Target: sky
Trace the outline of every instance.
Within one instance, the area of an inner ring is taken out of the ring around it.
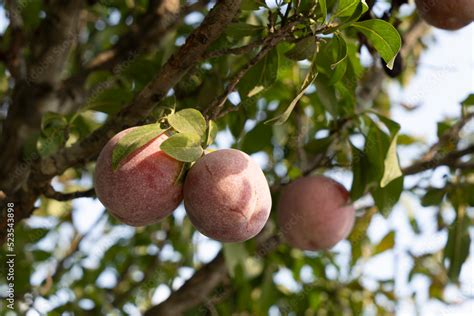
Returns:
[[[406,276],[411,264],[410,258],[406,254],[407,249],[418,254],[443,248],[446,241],[446,234],[435,232],[434,217],[435,210],[428,208],[422,208],[417,199],[410,195],[404,194],[399,204],[387,219],[377,215],[367,231],[372,242],[378,242],[389,230],[396,230],[396,249],[378,255],[360,267],[369,285],[371,279],[384,279],[396,275],[396,290],[401,300],[397,307],[397,315],[415,315],[415,303],[420,309],[421,315],[474,315],[474,300],[466,298],[474,296],[474,246],[471,246],[471,254],[461,273],[462,291],[452,288],[448,290],[448,297],[455,302],[464,302],[456,306],[447,306],[435,301],[431,301],[424,295],[429,284],[425,278],[417,277],[409,285],[406,281]],[[425,40],[429,48],[423,53],[416,75],[407,86],[402,88],[395,81],[389,84],[390,97],[393,104],[404,103],[421,106],[416,110],[409,113],[400,106],[393,106],[392,118],[401,124],[401,133],[414,134],[430,143],[436,140],[436,125],[441,119],[458,116],[460,110],[459,103],[470,93],[474,93],[474,23],[460,31],[452,32],[433,30],[432,35]],[[86,232],[103,212],[103,207],[97,200],[87,199],[78,199],[73,202],[73,223],[79,231]],[[209,262],[220,249],[220,243],[211,240],[197,233],[195,239],[197,246],[196,261]],[[275,275],[275,282],[286,286],[291,289],[298,289],[288,269],[283,269]],[[399,150],[402,165],[408,165],[424,148],[415,149]],[[343,241],[336,246],[334,251],[339,253],[338,258],[343,263],[348,259],[349,247],[347,242]],[[422,234],[417,236],[412,235],[408,220],[410,212],[421,225]],[[165,299],[170,294],[170,289],[163,285],[156,290],[153,300],[157,303]],[[193,274],[189,269],[183,269],[172,287],[177,288]],[[108,270],[101,277],[100,283],[113,286],[114,274]],[[229,147],[229,137],[223,134],[218,137],[218,147]],[[433,184],[440,184],[445,168],[440,168],[434,173]],[[4,16],[3,8],[0,7],[0,33],[4,30],[7,22]],[[134,232],[132,228],[122,227],[117,230],[116,235],[130,234]],[[338,179],[349,189],[350,177],[338,174]],[[173,216],[182,219],[186,215],[181,205]],[[172,249],[164,249],[162,256],[170,258],[176,255]],[[38,301],[38,310],[48,310],[48,302]],[[43,272],[39,271],[34,277],[32,283],[40,280]],[[266,161],[261,156],[253,156],[262,165]],[[418,295],[415,302],[411,297],[411,291],[415,291]],[[84,179],[84,185],[92,185],[90,179]],[[136,310],[130,307],[130,315],[136,314]],[[307,279],[312,278],[311,274],[306,271]],[[279,313],[272,310],[270,314],[275,316]],[[467,128],[474,132],[474,124]]]

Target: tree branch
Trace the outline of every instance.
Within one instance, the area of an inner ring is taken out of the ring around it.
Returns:
[[[292,29],[296,22],[294,21],[288,24],[263,40],[262,48],[255,57],[238,71],[232,78],[222,94],[216,98],[214,100],[204,111],[204,114],[211,119],[215,119],[222,116],[229,111],[223,111],[223,107],[228,96],[235,88],[248,71],[260,61],[280,42],[290,37]],[[245,46],[243,50],[250,50],[254,48],[253,43],[249,46]]]
[[[97,56],[86,66],[87,72],[91,72],[98,69],[111,69],[116,65],[127,58],[130,52],[142,52],[158,45],[163,37],[163,35],[177,23],[180,10],[180,0],[154,0],[149,3],[148,11],[137,19],[136,23],[130,27],[130,32],[121,37],[119,41],[115,44],[113,48],[102,53]]]
[[[44,195],[49,198],[52,199],[59,201],[67,201],[72,200],[78,198],[91,197],[95,197],[95,190],[94,188],[84,191],[80,191],[69,193],[64,193],[55,191],[52,187],[53,186],[49,186],[44,190]]]
[[[227,271],[224,257],[221,251],[212,261],[204,266],[199,270],[180,288],[175,292],[165,301],[160,304],[150,308],[144,314],[144,316],[151,316],[156,315],[165,316],[169,315],[175,316],[180,315],[184,312],[202,303],[210,294],[227,276]]]
[[[199,59],[212,43],[222,34],[224,26],[230,23],[240,5],[240,1],[223,0],[219,2],[206,17],[201,26],[194,31],[188,38],[185,44],[171,57],[158,74],[136,97],[132,103],[84,140],[60,151],[56,154],[41,161],[38,165],[33,180],[44,180],[61,173],[69,167],[78,165],[92,159],[112,136],[123,129],[139,123],[149,114],[156,104],[160,102],[170,90]]]
[[[83,2],[82,0],[73,0],[66,3],[57,0],[50,1],[46,17],[35,31],[35,35],[30,47],[31,57],[27,65],[27,78],[16,81],[12,96],[12,100],[0,139],[0,147],[2,151],[0,155],[0,188],[8,194],[18,189],[26,178],[28,168],[23,168],[24,162],[22,158],[22,148],[27,139],[39,131],[43,113],[50,110],[55,104],[52,98],[52,92],[60,81],[60,78],[70,50],[76,39],[78,21]],[[11,179],[11,174],[15,174],[15,178]]]
[[[119,41],[110,49],[100,53],[87,64],[83,68],[80,72],[64,81],[61,88],[57,93],[59,99],[62,106],[59,112],[67,114],[75,111],[87,101],[87,92],[84,88],[84,84],[87,78],[93,71],[102,70],[110,70],[115,76],[121,67],[140,54],[146,53],[159,46],[162,40],[168,32],[177,26],[184,17],[191,12],[204,8],[211,1],[207,0],[201,0],[195,3],[187,5],[180,9],[178,0],[154,0],[149,3],[148,10],[136,19],[134,24],[129,27],[129,32],[120,37]]]
[[[2,59],[4,60],[7,67],[13,78],[17,80],[22,79],[26,74],[26,66],[25,61],[21,53],[24,45],[24,40],[23,27],[24,25],[19,6],[16,0],[8,0],[6,3],[10,21],[9,29],[11,30],[10,41],[8,48],[4,51],[1,52]]]
[[[405,175],[409,175],[414,174],[441,166],[446,166],[456,168],[467,168],[458,160],[463,156],[474,153],[474,145],[471,145],[463,150],[448,152],[442,150],[448,146],[458,146],[460,132],[469,121],[474,118],[474,113],[469,113],[464,116],[456,123],[443,133],[438,142],[431,146],[429,150],[424,154],[420,160],[402,170]]]
[[[56,267],[54,273],[49,275],[40,285],[41,289],[42,295],[44,295],[49,292],[51,285],[60,280],[62,276],[66,271],[64,266],[65,262],[74,256],[77,252],[82,241],[91,234],[94,228],[103,220],[106,215],[105,210],[100,217],[94,222],[87,231],[82,234],[76,233],[70,244],[69,248],[62,258],[57,261]]]
[[[447,154],[442,153],[437,155],[431,159],[417,162],[407,167],[402,169],[403,175],[411,175],[415,174],[431,169],[441,166],[455,167],[464,165],[458,161],[460,158],[470,154],[474,154],[474,145],[472,145],[462,150],[451,152]]]
[[[220,37],[226,25],[230,23],[240,7],[240,0],[223,0],[218,2],[206,17],[200,26],[191,33],[186,42],[167,62],[156,76],[135,98],[132,102],[114,117],[107,121],[103,126],[81,141],[61,150],[52,156],[42,159],[33,159],[33,164],[26,185],[19,190],[20,186],[16,186],[16,190],[4,190],[3,184],[0,188],[8,195],[10,200],[22,202],[15,206],[16,223],[32,214],[34,202],[54,176],[63,173],[67,168],[80,165],[96,157],[103,146],[116,133],[128,127],[139,124],[166,95],[171,88],[182,78],[191,67],[195,66],[202,55],[209,47],[215,41]],[[4,242],[5,234],[6,215],[3,211],[0,227],[0,242]],[[8,175],[13,169],[5,169],[4,178],[6,182],[14,183]],[[30,169],[27,165],[23,174],[27,174]]]
[[[180,315],[184,312],[204,303],[209,300],[209,296],[213,290],[228,278],[224,255],[222,250],[212,261],[205,265],[199,270],[181,287],[175,292],[170,295],[167,300],[145,311],[144,316],[149,316],[158,315],[162,316],[173,315]],[[274,251],[280,243],[281,235],[271,235],[268,239],[263,231],[262,233],[257,236],[257,250],[255,255],[259,257],[263,257]]]

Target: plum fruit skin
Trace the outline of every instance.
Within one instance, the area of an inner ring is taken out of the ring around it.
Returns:
[[[265,177],[260,167],[246,154],[236,149],[224,149],[210,153],[199,159],[187,174],[184,186],[184,205],[191,222],[201,233],[213,239],[224,242],[241,242],[252,238],[261,231],[268,219],[272,203],[270,191]]]
[[[115,135],[105,146],[98,157],[94,179],[96,193],[98,198],[114,217],[126,224],[137,227],[156,223],[174,211],[182,200],[182,184],[177,181],[182,168],[182,163],[165,154],[160,148],[161,143],[169,137],[163,133],[137,150],[124,159],[116,170],[112,170],[112,151],[119,140],[136,128],[129,128]]]
[[[284,188],[279,201],[277,209],[277,217],[281,232],[289,245],[304,250],[312,250],[312,251],[329,249],[342,240],[346,238],[352,229],[355,219],[355,210],[353,206],[349,204],[349,193],[341,184],[329,178],[322,176],[308,176],[294,181]]]
[[[474,19],[474,0],[416,0],[417,10],[420,16],[429,24],[440,29],[451,30],[457,30],[470,24]]]

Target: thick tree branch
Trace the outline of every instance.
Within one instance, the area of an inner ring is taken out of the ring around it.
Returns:
[[[217,3],[198,28],[191,33],[186,42],[168,61],[153,80],[136,96],[132,103],[108,121],[104,125],[82,141],[62,150],[52,156],[39,160],[35,158],[27,184],[16,194],[12,196],[12,192],[17,190],[5,191],[10,200],[21,202],[16,209],[16,223],[32,214],[34,202],[48,184],[52,177],[62,173],[69,167],[80,165],[94,158],[109,139],[116,133],[128,127],[139,124],[166,95],[171,88],[183,77],[190,68],[196,64],[202,55],[214,41],[218,39],[226,26],[230,23],[239,10],[241,0],[222,0]],[[0,242],[4,242],[5,232],[6,214],[2,214]],[[14,183],[8,174],[12,169],[5,169],[5,180]],[[24,170],[29,170],[27,165]]]
[[[187,5],[180,9],[178,0],[154,0],[149,3],[148,10],[134,21],[136,22],[130,26],[129,32],[122,35],[117,43],[110,49],[100,53],[82,68],[80,72],[65,80],[57,94],[61,104],[60,113],[70,113],[75,111],[87,101],[88,97],[87,92],[84,88],[84,84],[88,76],[93,72],[99,70],[106,70],[110,71],[115,75],[123,68],[123,66],[141,54],[146,53],[159,46],[163,38],[168,33],[179,24],[187,14],[194,11],[203,9],[209,2],[208,0],[201,0],[193,4]]]
[[[9,27],[10,33],[10,41],[6,50],[0,52],[1,59],[5,61],[5,63],[13,78],[17,80],[21,79],[26,76],[26,66],[25,61],[22,55],[22,51],[24,44],[24,38],[23,29],[24,23],[21,14],[19,5],[16,0],[8,0],[6,3],[10,21]]]
[[[204,302],[210,294],[227,276],[227,271],[223,254],[220,252],[212,261],[204,266],[194,274],[192,278],[187,281],[182,287],[175,292],[165,301],[147,310],[144,314],[144,316],[152,316],[156,315],[165,316],[177,316],[190,309]]]
[[[142,52],[151,48],[159,44],[163,36],[169,29],[175,25],[178,20],[180,5],[179,0],[151,0],[147,12],[140,17],[135,24],[130,27],[130,31],[121,37],[117,43],[113,48],[100,54],[93,59],[86,68],[87,73],[97,69],[111,69],[116,65],[127,58],[130,52]]]
[[[164,315],[162,316],[173,315],[181,315],[182,313],[211,300],[210,295],[214,289],[228,278],[224,255],[221,251],[212,261],[205,265],[200,269],[180,288],[176,292],[172,293],[168,299],[158,305],[152,307],[145,312],[143,316]],[[265,230],[256,237],[257,247],[255,256],[264,257],[275,250],[280,245],[281,239],[280,234],[275,235],[265,236]]]
[[[12,100],[3,129],[0,141],[0,147],[2,151],[0,155],[0,188],[8,194],[16,190],[23,183],[29,168],[23,168],[22,149],[27,139],[39,131],[42,115],[56,105],[54,101],[52,92],[60,81],[62,72],[72,46],[75,42],[76,38],[79,15],[83,4],[83,0],[74,0],[72,1],[50,1],[47,16],[38,27],[30,47],[31,57],[27,65],[27,77],[16,82],[12,96]],[[16,174],[12,180],[11,174]]]
[[[212,43],[222,34],[224,26],[230,23],[240,5],[240,1],[223,0],[219,2],[208,15],[200,27],[195,30],[188,38],[185,44],[170,58],[157,75],[136,97],[132,103],[84,140],[60,151],[56,154],[41,161],[37,167],[33,181],[48,179],[55,175],[60,174],[68,168],[85,162],[93,158],[113,135],[124,128],[137,124],[147,116],[151,111],[166,95],[169,91],[199,59]]]

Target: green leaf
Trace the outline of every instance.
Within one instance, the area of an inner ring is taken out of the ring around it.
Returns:
[[[465,208],[462,206],[457,209],[457,217],[449,229],[448,236],[448,240],[444,252],[444,257],[445,261],[448,266],[448,276],[451,281],[458,282],[462,266],[468,257],[471,241],[470,234],[469,236],[470,219],[465,212]]]
[[[365,151],[372,167],[367,172],[369,175],[370,182],[376,182],[383,189],[392,181],[402,175],[397,154],[397,136],[400,128],[399,124],[383,116],[376,114],[384,125],[386,125],[390,132],[390,136],[381,130],[377,123],[373,121],[369,116],[365,117],[369,120],[370,128],[366,140]]]
[[[133,98],[133,93],[127,89],[119,88],[115,88],[100,89],[96,91],[89,99],[85,107],[80,110],[83,111],[92,110],[110,114],[115,114],[120,111],[122,107],[130,102]]]
[[[386,217],[390,211],[400,198],[401,194],[403,190],[404,177],[402,176],[390,182],[387,186],[383,188],[377,187],[371,190],[371,193],[377,207],[382,213]]]
[[[43,261],[47,259],[51,258],[52,254],[49,252],[41,250],[33,250],[32,253],[35,259],[35,261]]]
[[[471,193],[474,192],[474,183],[464,183],[459,185],[458,189],[461,193],[461,196],[464,197],[463,202],[469,205],[470,206],[474,206],[474,194]]]
[[[369,181],[368,172],[367,174],[366,170],[370,170],[370,163],[365,153],[353,145],[351,143],[352,153],[352,163],[353,181],[351,187],[351,200],[355,201],[364,195],[366,191]]]
[[[352,23],[358,20],[364,13],[368,11],[369,8],[365,1],[359,1],[357,7],[353,10],[351,15],[341,18],[341,26],[344,26]]]
[[[421,205],[426,207],[427,206],[440,206],[443,200],[446,193],[446,189],[431,188],[427,190],[426,194],[422,197],[421,201]]]
[[[335,62],[331,65],[331,69],[335,69],[337,66],[339,64],[346,60],[347,54],[347,46],[345,41],[343,37],[340,35],[336,33],[334,39],[337,43],[337,53],[336,62]]]
[[[337,9],[334,14],[334,17],[341,17],[352,16],[356,10],[360,2],[360,0],[339,0],[338,6]]]
[[[292,60],[298,61],[308,59],[312,59],[315,53],[317,48],[317,45],[314,37],[308,37],[299,41],[295,44],[293,48],[286,52],[285,55],[288,58]]]
[[[230,36],[236,38],[241,38],[247,36],[254,36],[259,34],[264,30],[264,26],[259,26],[238,22],[240,23],[235,23],[231,24],[226,28],[225,33]]]
[[[201,157],[203,153],[203,149],[201,146],[201,139],[199,135],[191,133],[179,133],[172,136],[165,141],[161,144],[161,148],[165,153],[179,161],[187,162],[191,162],[195,161]]]
[[[25,31],[34,30],[38,26],[42,19],[40,18],[41,14],[40,13],[42,9],[43,3],[39,1],[22,1],[24,2],[19,2],[17,6],[20,10],[18,11],[21,15],[24,22]]]
[[[415,143],[419,141],[414,137],[410,135],[404,134],[399,134],[398,137],[397,143],[400,145],[405,145],[405,146],[414,144]]]
[[[100,71],[95,71],[89,74],[85,82],[85,87],[88,91],[89,90],[101,84],[105,86],[108,84],[107,79],[108,79],[114,75],[109,71],[103,70],[98,70]]]
[[[321,138],[317,139],[317,138],[310,140],[304,147],[305,151],[312,154],[325,153],[333,141],[333,137],[329,136],[327,137]]]
[[[323,19],[323,21],[326,21],[327,17],[327,5],[326,0],[319,0],[319,3],[318,1],[320,8]]]
[[[125,159],[132,153],[163,133],[165,130],[160,127],[160,124],[156,123],[138,127],[121,138],[114,148],[112,154],[112,167],[115,171],[119,166],[121,162]]]
[[[333,85],[341,81],[346,73],[347,69],[347,47],[346,42],[344,38],[337,33],[334,38],[328,46],[330,56],[330,60],[331,64],[329,68],[329,74],[328,72],[330,78],[329,85]]]
[[[241,10],[245,10],[250,11],[257,10],[262,6],[266,6],[264,1],[252,0],[243,0],[241,4]]]
[[[41,134],[37,142],[36,147],[39,153],[43,157],[47,157],[54,153],[65,145],[68,138],[68,123],[65,117],[64,117],[59,114],[51,112],[48,112],[43,115],[41,125]]]
[[[380,183],[381,188],[386,187],[390,182],[399,177],[403,175],[402,171],[401,171],[397,153],[397,142],[398,134],[392,140],[384,162],[384,171],[383,176]]]
[[[362,249],[364,245],[368,239],[367,234],[367,230],[371,222],[374,215],[376,214],[375,209],[371,208],[365,211],[362,216],[357,218],[354,227],[351,232],[348,238],[351,244],[352,251],[351,262],[351,266],[354,266],[358,260],[362,255]]]
[[[260,312],[258,315],[267,315],[267,312],[271,305],[273,305],[276,300],[277,296],[277,292],[276,288],[273,283],[273,276],[274,270],[271,266],[266,268],[263,277],[261,289],[262,291],[261,297],[259,299],[259,304],[257,304],[258,308]]]
[[[299,93],[297,95],[283,113],[277,116],[266,121],[265,123],[268,124],[272,123],[277,125],[281,125],[285,123],[288,119],[295,107],[298,103],[301,98],[305,93],[308,87],[313,83],[316,78],[318,74],[314,67],[311,67],[306,76]]]
[[[272,132],[272,127],[263,123],[258,123],[255,127],[244,136],[242,141],[241,150],[248,154],[252,154],[259,151],[263,150],[266,146],[271,146]]]
[[[167,116],[168,122],[172,128],[181,133],[187,133],[196,134],[201,137],[205,135],[206,131],[206,123],[205,119],[201,113],[195,109],[189,108],[174,113]]]
[[[392,69],[395,58],[401,47],[401,37],[397,30],[389,23],[379,19],[374,19],[365,21],[352,23],[352,26],[364,34],[379,53],[386,63],[388,68]]]
[[[52,133],[57,129],[63,129],[67,126],[67,122],[66,118],[61,115],[57,113],[51,112],[46,112],[42,117],[41,128],[43,133],[48,136]]]
[[[279,58],[278,53],[276,49],[272,49],[263,59],[250,69],[242,79],[238,85],[238,89],[242,97],[251,97],[261,92],[272,85],[276,81],[278,73],[279,62]]]
[[[466,99],[461,102],[461,104],[465,107],[467,107],[474,106],[474,94],[470,94]]]
[[[394,231],[390,231],[375,247],[373,255],[375,255],[374,256],[378,254],[393,248],[395,243],[395,233]]]
[[[218,132],[218,126],[216,122],[212,120],[209,120],[209,124],[206,142],[207,147],[213,143]]]
[[[400,130],[401,127],[400,124],[384,116],[374,112],[385,126],[388,128],[392,137],[392,138],[396,136]]]
[[[29,242],[33,244],[37,242],[46,236],[50,231],[49,229],[45,228],[35,228],[28,231],[28,233],[27,238]]]
[[[391,142],[390,137],[382,131],[376,123],[371,121],[370,126],[368,133],[366,137],[366,141],[364,151],[370,163],[370,168],[366,171],[368,175],[370,182],[374,182],[378,185],[381,181],[384,175],[384,168],[386,155],[390,146]]]
[[[455,121],[448,120],[446,121],[442,121],[437,123],[437,134],[438,138],[441,138],[444,134],[447,131],[453,126],[454,122]]]
[[[343,109],[337,97],[337,93],[335,87],[332,83],[334,79],[320,72],[315,80],[316,92],[311,95],[310,98],[313,104],[321,107],[320,111],[321,110],[325,110],[335,117],[340,116],[343,111]],[[334,72],[334,76],[339,75]]]
[[[243,111],[233,111],[226,116],[226,122],[229,129],[231,133],[235,139],[239,139],[242,133],[246,121],[246,117]]]
[[[227,268],[231,277],[234,278],[235,276],[236,268],[239,266],[244,269],[244,265],[246,258],[247,260],[248,255],[247,251],[242,243],[227,243],[223,245],[224,256]]]
[[[380,182],[381,189],[389,184],[393,180],[403,175],[400,166],[397,153],[397,145],[398,135],[401,125],[379,114],[376,114],[389,130],[392,138],[387,152],[385,157],[384,164],[384,171],[383,176]]]

